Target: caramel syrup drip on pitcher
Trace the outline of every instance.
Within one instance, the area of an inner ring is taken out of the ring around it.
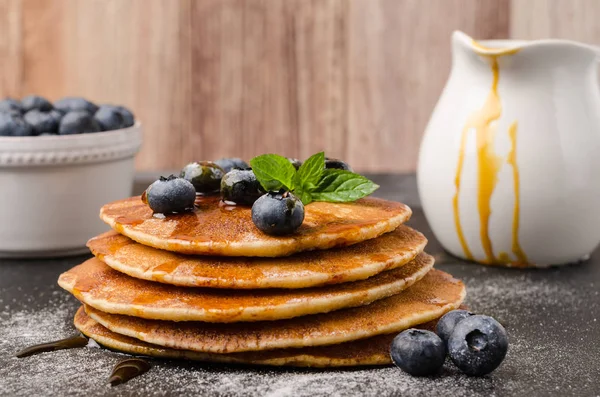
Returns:
[[[454,221],[459,240],[466,257],[470,260],[475,260],[465,238],[461,224],[459,206],[459,197],[468,131],[474,130],[477,149],[477,157],[478,175],[477,180],[478,208],[480,224],[480,239],[486,258],[481,262],[489,264],[499,264],[512,262],[508,255],[502,251],[497,258],[494,254],[492,242],[489,235],[489,225],[491,212],[491,199],[498,181],[498,174],[504,162],[503,158],[495,153],[494,144],[497,132],[497,123],[502,114],[502,105],[498,93],[499,71],[498,58],[503,55],[515,54],[519,49],[502,50],[485,48],[473,41],[474,49],[479,50],[478,54],[490,60],[493,78],[491,90],[482,107],[474,112],[469,116],[461,134],[460,146],[455,179],[455,194],[453,198]],[[520,198],[519,173],[516,158],[517,121],[511,124],[508,132],[511,148],[506,160],[513,170],[514,192],[515,198],[514,202],[512,236],[512,250],[517,259],[517,263],[527,263],[527,258],[521,247],[518,239],[519,223],[519,202]]]

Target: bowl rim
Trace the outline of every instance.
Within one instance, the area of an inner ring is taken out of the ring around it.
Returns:
[[[80,164],[109,161],[132,157],[139,151],[142,143],[142,126],[141,122],[136,122],[133,126],[117,130],[61,136],[0,137],[0,169],[28,166],[37,166]]]
[[[116,130],[101,131],[89,133],[83,133],[64,135],[57,134],[41,136],[42,135],[28,136],[0,136],[0,143],[27,142],[36,142],[41,140],[48,141],[87,140],[92,140],[95,138],[100,138],[107,137],[128,131],[141,128],[142,124],[140,121],[136,120],[133,125],[125,128],[116,129]]]

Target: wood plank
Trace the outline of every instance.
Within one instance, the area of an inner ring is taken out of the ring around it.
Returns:
[[[142,169],[180,168],[185,147],[188,145],[185,139],[192,128],[192,119],[194,112],[192,108],[192,74],[191,51],[192,36],[191,25],[191,4],[193,0],[166,1],[158,0],[136,0],[133,4],[135,9],[131,15],[135,18],[129,34],[136,39],[129,60],[134,74],[132,91],[134,95],[133,108],[137,109],[145,126],[145,145],[137,160],[138,167]]]
[[[130,8],[131,2],[121,2],[113,0],[104,1],[60,0],[49,2],[42,0],[23,0],[24,40],[24,90],[56,99],[65,95],[82,95],[99,102],[117,100],[127,103],[122,97],[124,93],[132,91],[130,82],[131,72],[128,58],[131,48],[129,25]]]
[[[271,152],[291,156],[297,156],[298,144],[298,107],[295,50],[296,43],[293,14],[284,1],[251,0],[244,3],[244,60],[243,69],[244,89],[242,109],[243,127],[244,133],[242,139],[243,148],[247,157],[266,152]]]
[[[241,121],[242,82],[243,32],[243,8],[241,3],[237,1],[206,0],[192,3],[190,28],[192,38],[190,60],[193,72],[191,76],[191,102],[193,111],[191,115],[191,128],[186,135],[183,153],[184,162],[206,159],[214,159],[228,155],[233,156],[243,156],[240,143],[242,134]]]
[[[600,2],[595,0],[512,0],[511,9],[510,28],[512,37],[524,39],[559,38],[575,40],[597,45],[600,40]]]
[[[61,0],[50,2],[42,0],[23,0],[23,29],[22,33],[23,41],[23,95],[34,94],[45,96],[51,99],[58,99],[64,91],[68,92],[72,88],[64,86],[71,81],[64,76],[68,73],[67,67],[76,67],[70,59],[65,59],[64,50],[69,43],[64,43],[70,31],[67,21],[63,21],[63,14],[66,10],[67,3]]]
[[[333,146],[345,131],[342,102],[344,64],[342,23],[343,9],[341,0],[313,1],[298,0],[282,2],[251,0],[211,1],[195,2],[192,13],[194,43],[192,48],[193,78],[193,131],[188,138],[189,145],[185,156],[188,161],[201,154],[205,158],[216,158],[224,156],[238,156],[248,159],[260,153],[273,152],[296,157],[306,157],[318,150]]]
[[[322,1],[318,0],[306,1],[286,2],[291,6],[295,43],[294,54],[296,77],[296,93],[298,100],[298,149],[294,156],[304,159],[318,151],[324,150],[329,157],[345,158],[347,146],[346,90],[347,74],[347,36],[346,31],[347,1],[341,0]]]
[[[144,123],[145,145],[137,160],[139,169],[158,169],[172,167],[175,161],[180,161],[184,134],[189,130],[191,105],[189,91],[191,70],[190,57],[189,14],[190,0],[167,2],[160,0],[58,0],[50,2],[43,0],[23,0],[24,12],[24,91],[41,94],[53,99],[68,95],[80,95],[101,103],[117,103],[129,106]]]
[[[477,38],[499,38],[508,36],[508,0],[407,0],[403,1],[383,0],[356,0],[349,3],[350,7],[348,21],[348,124],[349,130],[347,159],[358,169],[374,171],[411,171],[415,169],[421,136],[431,113],[445,83],[450,69],[450,36],[453,30],[459,29]]]
[[[0,0],[0,99],[8,96],[16,98],[21,96],[22,70],[22,48],[21,23],[22,19],[21,10],[22,5],[20,0]]]

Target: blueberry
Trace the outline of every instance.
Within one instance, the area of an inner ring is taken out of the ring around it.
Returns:
[[[257,199],[252,206],[252,218],[253,222],[258,229],[267,234],[274,235],[281,235],[290,234],[300,227],[304,219],[305,212],[303,203],[295,196],[288,192],[269,192]]]
[[[488,316],[478,315],[474,315],[466,318],[461,321],[456,325],[448,342],[448,348],[450,357],[456,366],[467,375],[474,376],[483,376],[493,371],[501,364],[508,350],[508,338],[504,327],[494,319]]]
[[[26,97],[21,100],[22,110],[25,114],[31,110],[36,109],[45,112],[47,112],[53,109],[52,103],[43,97],[34,95],[31,95]]]
[[[220,159],[215,161],[214,163],[221,167],[226,173],[230,171],[235,168],[244,169],[248,168],[249,166],[245,161],[240,158],[222,158]]]
[[[221,181],[221,196],[224,201],[230,201],[242,205],[252,205],[258,198],[264,194],[263,190],[255,175],[251,169],[234,169],[225,174]]]
[[[98,109],[97,105],[83,98],[79,97],[65,97],[55,102],[54,105],[55,108],[63,113],[67,113],[73,111],[86,111],[91,115],[95,114]]]
[[[156,213],[168,214],[185,212],[193,209],[196,196],[196,192],[194,186],[188,181],[170,174],[169,178],[161,177],[150,185],[146,190],[142,196],[142,200]]]
[[[132,127],[135,123],[135,118],[133,113],[127,108],[123,106],[116,106],[116,108],[120,113],[123,118],[123,124],[122,128]]]
[[[0,112],[15,112],[22,113],[22,106],[20,102],[15,100],[11,98],[5,98],[4,100],[0,101]]]
[[[59,125],[59,135],[65,135],[96,132],[101,131],[101,128],[91,114],[86,111],[78,110],[80,111],[71,111],[65,114]]]
[[[181,177],[191,182],[195,188],[197,193],[208,194],[219,192],[222,178],[225,174],[224,170],[214,162],[206,161],[201,162],[196,162],[190,163],[183,168],[180,174]]]
[[[328,158],[326,156],[325,161],[325,168],[328,169],[338,169],[352,171],[352,169],[347,163],[343,161],[338,159]]]
[[[97,122],[100,126],[103,131],[116,130],[124,127],[124,120],[123,116],[117,107],[110,105],[102,105],[95,114],[94,117]]]
[[[432,375],[439,371],[444,364],[446,352],[443,341],[434,333],[430,331],[418,329],[409,329],[402,332],[395,337],[391,345],[390,352],[392,360],[396,366],[400,367],[404,371],[414,376],[425,376]]]
[[[474,315],[475,314],[465,310],[454,310],[447,313],[441,317],[437,324],[436,328],[436,332],[444,342],[446,345],[457,323],[467,317]]]
[[[295,158],[291,158],[287,157],[288,161],[290,161],[296,170],[298,170],[302,164],[303,163],[299,160]]]
[[[35,135],[40,135],[43,133],[47,133],[56,134],[58,131],[58,127],[63,116],[59,111],[54,110],[48,111],[50,112],[41,111],[37,109],[34,109],[29,111],[24,115],[24,119],[26,123],[30,125]]]
[[[33,131],[31,127],[26,123],[20,115],[21,114],[13,113],[0,112],[0,136],[33,136]]]

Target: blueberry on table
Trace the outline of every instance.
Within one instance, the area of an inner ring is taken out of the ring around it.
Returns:
[[[299,160],[295,158],[289,158],[289,157],[287,158],[297,171],[299,169],[302,164],[303,163]]]
[[[55,108],[63,113],[67,113],[73,111],[86,111],[92,115],[95,114],[98,109],[98,106],[91,102],[83,98],[79,97],[65,97],[55,102],[54,105]]]
[[[434,333],[430,331],[418,329],[408,329],[397,335],[391,344],[390,353],[393,363],[406,372],[414,376],[425,376],[432,375],[439,371],[444,364],[446,353],[446,349],[442,340]]]
[[[456,325],[448,342],[448,348],[450,357],[456,366],[467,375],[474,376],[483,376],[495,370],[501,363],[506,355],[508,348],[508,338],[504,327],[494,319],[488,316],[478,315],[474,315],[466,318],[461,321]]]
[[[256,227],[264,233],[271,235],[283,235],[290,234],[297,230],[303,222],[305,214],[303,203],[295,196],[289,192],[269,192],[257,199],[252,206],[252,220]]]
[[[209,194],[219,192],[221,184],[221,180],[225,173],[223,169],[215,163],[210,161],[204,161],[200,162],[196,162],[190,163],[183,168],[179,176],[191,182],[195,188],[197,193],[204,194]]]
[[[261,196],[265,193],[263,190],[254,173],[251,169],[234,169],[225,174],[221,181],[221,196],[224,201],[233,202],[240,205],[251,205]]]
[[[328,158],[326,156],[325,161],[325,168],[328,169],[338,169],[352,171],[352,169],[347,163],[343,161],[338,159]]]
[[[31,127],[24,121],[20,114],[14,113],[0,112],[0,136],[17,136],[22,137],[29,136],[33,136],[33,131]]]
[[[80,110],[78,111],[72,111],[65,114],[59,125],[59,135],[66,135],[96,132],[101,131],[101,127],[89,112]]]
[[[0,112],[15,112],[22,113],[22,106],[20,102],[11,98],[6,98],[0,101]]]
[[[135,123],[135,118],[133,113],[127,108],[123,106],[116,106],[116,108],[119,112],[123,118],[123,124],[122,128],[132,127]]]
[[[102,105],[95,114],[94,117],[100,126],[103,131],[116,130],[124,127],[124,120],[123,116],[117,107],[109,105]]]
[[[59,111],[53,110],[47,112],[34,109],[27,112],[23,117],[26,123],[31,126],[34,135],[40,135],[43,133],[47,133],[54,134],[58,133],[58,127],[63,116]]]
[[[161,177],[150,185],[146,190],[142,196],[142,200],[156,213],[166,214],[181,213],[186,211],[193,210],[196,196],[196,192],[194,186],[188,181],[170,174],[169,178]]]
[[[235,168],[244,169],[248,168],[249,166],[245,161],[240,158],[222,158],[220,159],[215,161],[214,163],[221,167],[226,173],[230,171]]]
[[[447,313],[441,317],[437,324],[436,328],[436,332],[446,345],[456,325],[462,320],[470,316],[472,316],[475,314],[465,310],[454,310]]]
[[[34,95],[29,96],[25,97],[21,100],[22,110],[25,113],[35,109],[42,111],[47,112],[53,109],[52,103],[43,97]]]

